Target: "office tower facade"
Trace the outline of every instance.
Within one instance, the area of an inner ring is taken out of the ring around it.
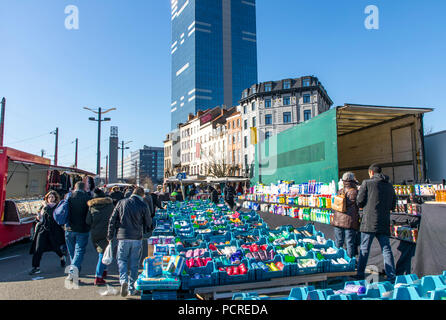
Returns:
[[[114,183],[118,182],[117,171],[118,173],[118,127],[112,125],[111,129],[109,143],[109,156],[108,177],[108,182],[110,183]]]
[[[200,110],[206,110],[223,105],[229,107],[237,105],[243,90],[258,82],[257,69],[256,4],[255,0],[171,0],[172,14],[172,44],[171,48],[172,62],[172,76],[171,129],[177,128],[178,124],[188,122],[188,114],[195,114]]]
[[[124,178],[128,180],[133,180],[138,185],[143,185],[148,176],[154,185],[161,184],[163,183],[164,175],[164,147],[154,147],[144,146],[143,148],[130,153],[130,155],[124,159]]]

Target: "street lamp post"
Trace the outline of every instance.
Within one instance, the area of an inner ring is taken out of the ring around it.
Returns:
[[[91,111],[96,114],[98,114],[98,119],[97,119],[93,117],[89,117],[90,122],[91,121],[97,121],[98,123],[98,139],[97,160],[97,174],[100,178],[100,168],[101,170],[100,163],[100,151],[101,131],[101,122],[104,121],[111,121],[111,118],[106,118],[102,119],[102,115],[111,111],[116,110],[116,108],[111,108],[103,112],[101,107],[98,108],[98,111],[93,110],[87,107],[84,107],[84,109]]]
[[[133,141],[126,141],[128,142],[121,141],[122,147],[118,147],[122,152],[121,169],[121,179],[123,183],[124,181],[123,173],[124,163],[124,150],[129,149],[129,147],[125,147],[125,145],[130,143]]]

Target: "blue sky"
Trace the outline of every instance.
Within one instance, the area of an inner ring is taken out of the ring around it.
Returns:
[[[54,136],[48,133],[59,127],[59,164],[68,166],[74,163],[74,140],[79,137],[79,167],[95,172],[96,162],[97,124],[87,119],[94,115],[81,107],[116,107],[117,111],[109,112],[112,122],[104,123],[102,134],[102,165],[108,152],[108,138],[111,125],[118,126],[120,139],[134,141],[129,145],[132,151],[145,145],[160,146],[170,127],[170,49],[171,43],[170,0],[0,0],[0,97],[7,97],[5,145],[36,154],[43,148],[51,158],[54,153]],[[426,116],[425,126],[434,132],[446,129],[446,82],[445,78],[446,26],[444,19],[446,2],[442,0],[337,0],[257,0],[257,29],[259,82],[313,74],[318,77],[334,102],[334,106],[353,103],[396,106],[433,107],[435,112]],[[364,27],[365,7],[372,4],[380,9],[380,30],[368,30]],[[64,25],[66,16],[64,10],[67,5],[76,5],[79,9],[79,30],[67,30]]]

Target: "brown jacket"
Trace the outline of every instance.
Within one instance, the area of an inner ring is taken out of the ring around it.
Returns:
[[[334,216],[333,225],[337,227],[348,229],[353,229],[357,231],[359,230],[359,208],[356,201],[357,195],[358,194],[356,182],[348,182],[344,182],[344,190],[340,190],[338,194],[342,192],[345,192],[347,203],[347,213],[334,212]]]

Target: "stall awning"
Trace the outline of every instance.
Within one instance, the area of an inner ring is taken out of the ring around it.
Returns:
[[[351,104],[346,104],[343,106],[337,106],[337,130],[338,136],[346,134],[369,127],[375,126],[394,119],[401,118],[411,115],[423,114],[426,113],[431,112],[435,109],[429,108],[420,108],[400,107],[378,106]]]

